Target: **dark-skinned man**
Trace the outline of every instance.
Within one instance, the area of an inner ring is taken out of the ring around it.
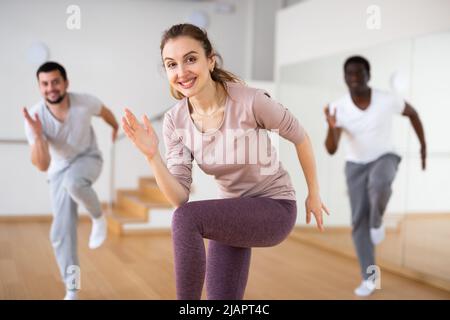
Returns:
[[[344,74],[349,93],[325,107],[325,114],[328,125],[328,129],[325,144],[328,153],[332,155],[337,151],[342,133],[347,139],[345,172],[352,214],[352,236],[361,269],[362,281],[359,287],[355,289],[354,293],[359,296],[367,296],[373,293],[376,288],[376,276],[372,275],[375,269],[375,245],[379,244],[385,237],[385,228],[383,222],[383,216],[392,192],[392,186],[401,158],[394,150],[392,135],[392,121],[395,115],[402,115],[408,117],[421,145],[420,155],[422,170],[426,169],[426,145],[423,127],[418,114],[414,108],[408,103],[391,93],[372,88],[368,84],[370,77],[370,65],[366,58],[359,56],[352,56],[344,62]]]

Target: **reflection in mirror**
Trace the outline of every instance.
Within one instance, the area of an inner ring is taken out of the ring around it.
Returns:
[[[417,111],[424,126],[428,154],[426,171],[421,170],[420,143],[408,117],[394,115],[392,125],[392,142],[398,155],[402,158],[392,186],[392,194],[383,217],[386,238],[376,248],[376,264],[381,267],[423,280],[446,289],[450,289],[450,250],[446,244],[450,236],[450,199],[448,195],[450,176],[450,145],[447,140],[450,129],[446,120],[450,114],[450,62],[446,57],[450,56],[450,32],[446,32],[382,44],[354,52],[347,52],[282,66],[279,71],[278,99],[294,113],[310,135],[316,156],[322,196],[331,211],[331,216],[327,218],[328,232],[317,240],[339,251],[355,256],[355,248],[351,234],[352,223],[349,191],[345,174],[346,152],[349,142],[348,136],[344,132],[336,154],[329,156],[324,145],[328,129],[324,111],[325,106],[349,92],[344,80],[343,63],[349,56],[360,55],[368,59],[371,66],[369,86],[389,93],[409,103]],[[290,145],[281,141],[280,154],[286,160],[282,161],[291,173],[297,171],[298,163],[292,158],[284,157],[289,151]],[[299,174],[292,177],[300,201],[307,191]],[[303,215],[299,216],[299,224],[303,223]]]

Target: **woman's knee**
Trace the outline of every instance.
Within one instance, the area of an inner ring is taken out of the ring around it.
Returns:
[[[192,203],[188,202],[187,202],[175,209],[172,218],[172,230],[176,231],[177,230],[181,227],[186,227],[193,224],[194,222],[194,209]]]

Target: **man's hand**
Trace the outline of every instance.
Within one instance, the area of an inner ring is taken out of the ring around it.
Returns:
[[[49,148],[48,143],[43,136],[42,124],[37,114],[35,115],[35,119],[32,119],[25,106],[22,111],[24,116],[34,135],[35,139],[34,143],[31,147],[31,161],[39,170],[43,171],[47,171],[50,164],[51,158],[49,152]]]
[[[112,138],[112,142],[114,143],[116,141],[118,134],[119,127],[117,126],[118,127],[113,127]]]
[[[23,107],[23,114],[27,122],[30,126],[35,136],[35,138],[38,138],[42,136],[42,124],[38,116],[38,114],[35,114],[35,119],[33,120],[32,118],[25,107]]]
[[[329,105],[327,105],[324,110],[325,116],[326,114],[326,119],[330,128],[336,128],[336,110],[332,115],[330,112]]]
[[[420,152],[421,154],[421,158],[422,170],[426,170],[426,156],[427,158],[426,146],[422,146]]]

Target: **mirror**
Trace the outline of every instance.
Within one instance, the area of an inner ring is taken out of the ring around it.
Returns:
[[[355,255],[351,235],[351,214],[344,172],[345,156],[344,138],[337,153],[331,157],[326,151],[324,145],[327,127],[323,110],[326,104],[339,98],[348,92],[343,75],[343,63],[347,57],[357,54],[366,57],[371,65],[370,87],[397,93],[418,111],[424,127],[428,154],[426,171],[421,170],[418,139],[407,117],[397,116],[393,123],[393,137],[397,152],[402,158],[393,186],[393,193],[384,216],[384,220],[387,230],[385,241],[377,248],[377,264],[387,269],[405,274],[414,273],[442,287],[450,288],[450,250],[446,244],[450,238],[450,199],[448,195],[450,176],[450,145],[447,140],[450,135],[450,127],[447,120],[450,113],[450,60],[450,31],[382,44],[352,52],[345,52],[280,67],[277,92],[279,101],[295,114],[310,136],[314,147],[323,199],[332,213],[326,220],[327,232],[319,237],[327,245],[340,252]],[[281,143],[280,153],[289,172],[296,172],[299,166],[294,157],[289,157],[288,144]],[[303,201],[307,190],[301,175],[296,175],[293,179],[299,201]],[[302,225],[304,215],[300,215]]]

